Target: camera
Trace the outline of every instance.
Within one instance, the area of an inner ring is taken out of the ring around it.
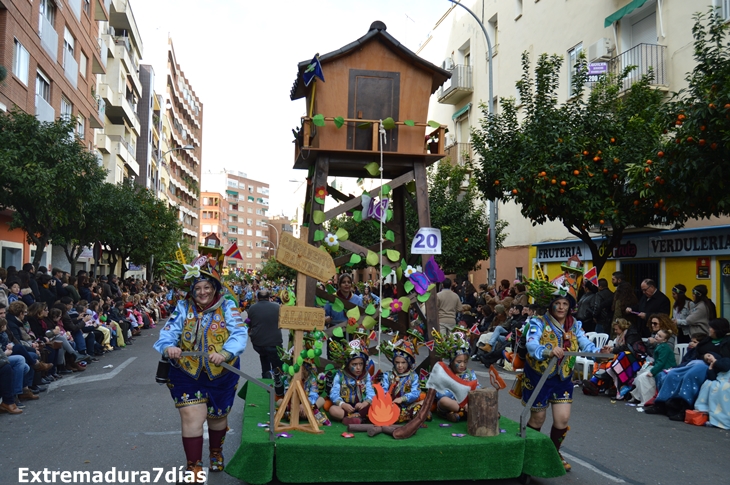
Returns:
[[[49,339],[53,339],[54,337],[54,335],[52,330],[46,330],[45,335],[45,337]]]
[[[158,384],[165,384],[169,382],[169,373],[171,365],[169,359],[165,357],[161,357],[158,364],[155,380]]]

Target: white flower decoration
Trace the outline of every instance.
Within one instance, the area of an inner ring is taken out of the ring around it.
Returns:
[[[188,265],[186,264],[184,265],[185,273],[184,279],[188,280],[187,279],[200,277],[200,266],[198,265]]]
[[[404,272],[404,275],[408,278],[410,278],[411,275],[417,272],[415,268],[412,267],[414,266],[408,265]]]
[[[331,247],[332,247],[338,244],[338,238],[335,234],[329,233],[328,234],[324,240],[327,245]]]

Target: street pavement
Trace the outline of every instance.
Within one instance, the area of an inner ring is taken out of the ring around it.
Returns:
[[[153,469],[162,467],[166,472],[185,463],[181,444],[179,416],[173,406],[166,387],[156,384],[154,378],[159,355],[152,349],[159,327],[145,331],[130,347],[104,355],[84,372],[66,376],[41,395],[40,400],[29,402],[21,416],[0,415],[0,485],[22,483],[18,471],[26,467],[29,471],[107,471],[111,470],[148,471],[155,477]],[[728,483],[727,453],[730,448],[730,431],[697,427],[670,421],[665,417],[644,414],[620,401],[612,404],[607,397],[586,397],[576,388],[569,433],[562,448],[574,471],[563,477],[548,480],[532,479],[532,484],[660,484],[695,485]],[[230,458],[239,444],[244,403],[238,398],[229,420],[230,430],[224,448],[225,455]],[[500,394],[500,413],[518,422],[522,406],[504,390]],[[261,375],[258,356],[250,345],[242,356],[242,369],[253,376]],[[210,474],[209,483],[215,485],[244,483],[224,473]],[[477,371],[482,385],[489,385],[487,369],[471,361],[470,366]],[[321,457],[319,466],[335,465],[334,457]],[[518,484],[518,479],[488,482],[495,485]],[[500,460],[500,456],[484,456],[484,465]],[[514,374],[502,372],[509,389]],[[550,418],[542,431],[549,432]]]

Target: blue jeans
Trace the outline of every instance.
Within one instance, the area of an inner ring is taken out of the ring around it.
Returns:
[[[72,333],[74,345],[77,351],[82,354],[85,354],[87,349],[85,339],[83,333],[79,330]]]
[[[508,330],[500,326],[499,326],[494,329],[492,336],[490,337],[489,344],[493,349],[495,345],[498,341],[503,343],[506,342],[506,335],[509,333]]]
[[[15,396],[22,394],[23,390],[23,387],[31,385],[33,377],[32,370],[23,357],[19,355],[12,355],[8,357],[13,374],[12,383],[12,391]]]

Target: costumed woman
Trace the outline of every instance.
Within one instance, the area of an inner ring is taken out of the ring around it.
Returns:
[[[560,287],[554,294],[547,313],[543,316],[534,316],[528,321],[529,327],[526,340],[526,345],[528,353],[524,370],[522,401],[523,405],[527,404],[543,373],[550,372],[548,377],[530,409],[530,417],[527,426],[539,432],[545,422],[548,406],[552,404],[553,425],[550,432],[550,437],[558,451],[569,429],[568,423],[570,418],[573,390],[574,386],[572,380],[575,357],[566,357],[563,352],[570,351],[598,352],[599,350],[586,336],[580,321],[573,318],[571,311],[575,306],[574,287]],[[556,356],[558,360],[556,368],[548,369],[550,360]],[[570,471],[571,467],[560,454],[565,471]]]
[[[449,359],[448,367],[444,362],[438,362],[433,368],[426,387],[436,389],[437,413],[448,421],[457,422],[466,418],[468,411],[468,392],[480,388],[479,382],[475,372],[467,368],[470,347],[469,340],[469,330],[456,326],[453,331],[444,337],[436,330],[431,331],[434,338],[434,351],[440,359]]]
[[[154,348],[170,360],[169,381],[167,385],[181,417],[182,439],[187,461],[187,470],[199,477],[202,470],[203,434],[203,425],[207,422],[208,427],[210,471],[217,472],[224,469],[223,445],[227,427],[227,417],[232,407],[239,376],[223,368],[220,364],[224,363],[239,368],[239,355],[245,350],[248,338],[247,329],[234,302],[222,296],[221,285],[214,261],[209,261],[206,256],[201,256],[189,266],[185,265],[184,283],[189,283],[189,292],[185,299],[178,302],[175,310],[162,330]],[[182,356],[182,352],[203,351],[207,356]]]
[[[396,335],[394,340],[385,342],[382,348],[383,353],[393,364],[393,369],[382,376],[381,385],[385,393],[391,393],[392,401],[400,407],[400,413],[397,423],[409,421],[417,414],[421,407],[422,402],[418,376],[414,370],[415,361],[414,348],[410,341],[401,339]]]
[[[367,370],[367,363],[368,359],[367,346],[356,338],[343,347],[337,346],[331,348],[333,360],[344,363],[343,367],[335,374],[329,396],[332,404],[328,410],[335,421],[342,421],[344,425],[366,423],[369,407],[375,395],[370,374]]]

